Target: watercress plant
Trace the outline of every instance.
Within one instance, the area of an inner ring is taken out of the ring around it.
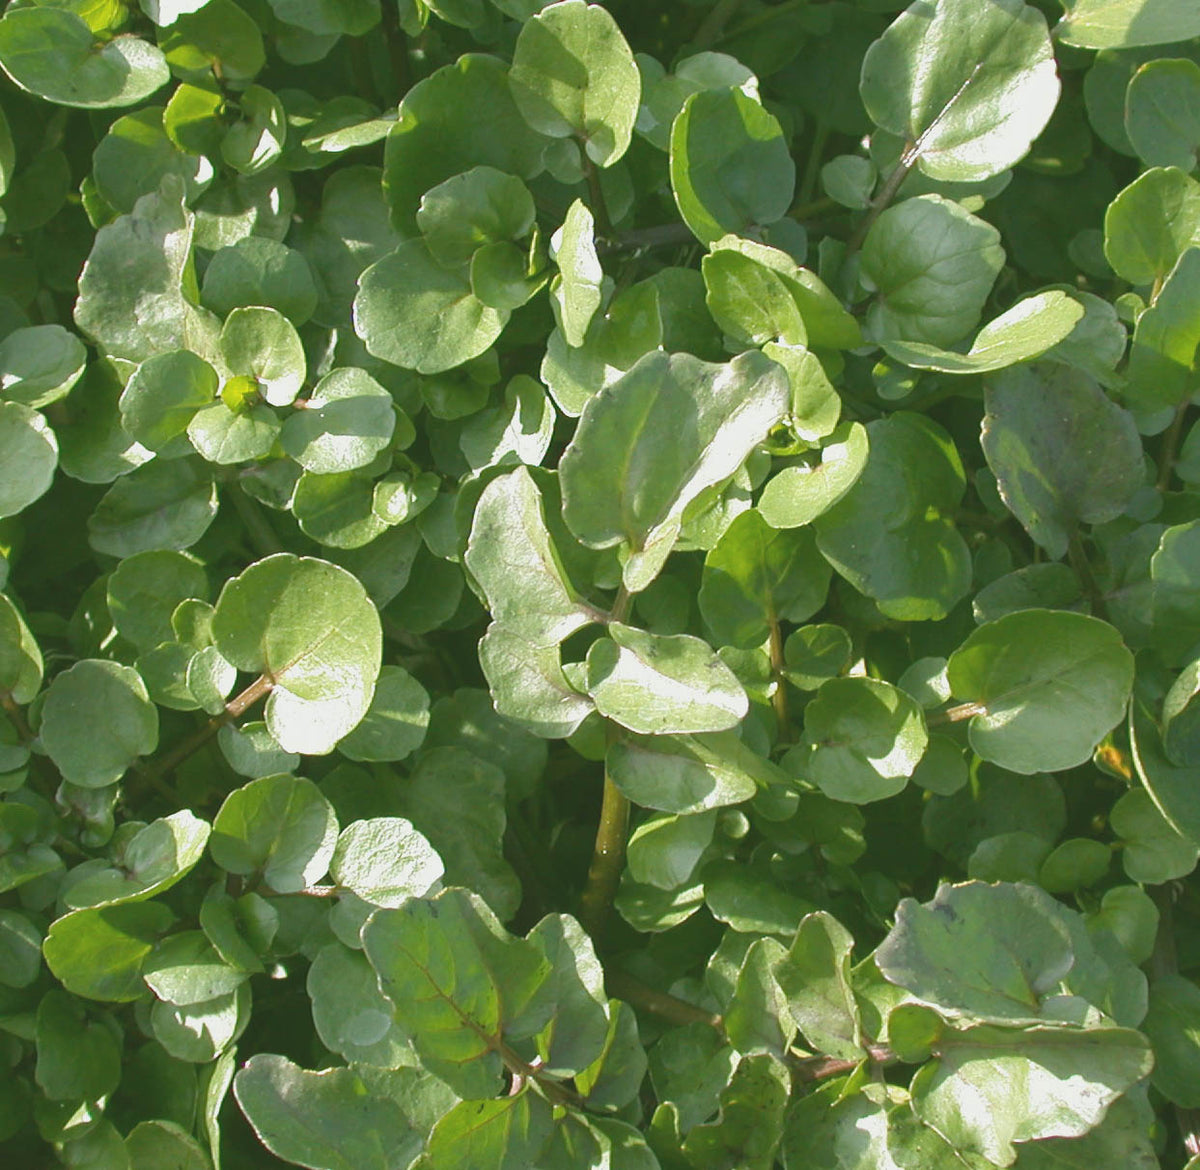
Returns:
[[[685,0],[604,6],[579,0],[12,0],[0,20],[0,1027],[0,1162],[18,1168],[238,1170],[289,1164],[324,1170],[957,1170],[1200,1167],[1200,543],[1200,6],[1174,0]]]

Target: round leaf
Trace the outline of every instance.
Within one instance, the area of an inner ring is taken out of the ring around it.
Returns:
[[[58,463],[58,441],[43,415],[29,407],[13,402],[0,402],[0,518],[16,515],[42,496],[51,486]]]
[[[1132,684],[1133,658],[1114,628],[1095,618],[1070,612],[1033,609],[1016,612],[979,627],[949,659],[948,676],[954,697],[977,708],[970,719],[969,740],[976,753],[1008,770],[1024,774],[1068,769],[1088,761],[1099,742],[1124,715]]]
[[[51,758],[66,780],[83,788],[100,788],[119,781],[134,760],[155,750],[158,742],[158,717],[141,678],[134,669],[110,661],[89,659],[79,662],[56,676],[48,689],[43,709],[40,737]]]

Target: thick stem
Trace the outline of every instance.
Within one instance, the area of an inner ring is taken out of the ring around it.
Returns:
[[[825,123],[819,122],[816,127],[801,182],[797,198],[799,205],[808,204],[812,201],[821,167],[821,161],[829,136],[829,128]],[[802,218],[793,210],[790,214],[797,218]]]
[[[1159,470],[1157,485],[1159,491],[1164,492],[1168,490],[1175,465],[1188,403],[1179,404],[1171,423],[1164,436],[1159,455]]]
[[[938,711],[929,713],[926,717],[926,722],[929,727],[933,727],[955,722],[963,721],[987,712],[986,705],[973,702],[968,702]]]
[[[723,1034],[723,1023],[720,1016],[708,1012],[688,1002],[650,987],[624,971],[605,971],[605,983],[610,994],[675,1024],[704,1023]]]
[[[611,779],[606,767],[605,772],[602,805],[592,859],[580,905],[580,922],[597,943],[601,937],[618,888],[624,864],[630,809],[629,801]]]

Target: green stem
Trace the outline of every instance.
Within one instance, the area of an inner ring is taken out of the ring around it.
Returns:
[[[648,986],[635,977],[623,971],[605,971],[605,985],[611,995],[652,1013],[670,1022],[680,1025],[703,1023],[723,1034],[724,1028],[722,1018],[686,1001]]]
[[[685,224],[675,222],[621,232],[611,239],[597,241],[597,251],[601,254],[623,252],[693,243],[696,237]]]
[[[588,187],[592,213],[594,218],[598,236],[607,239],[614,237],[614,230],[602,188],[598,169],[586,152],[586,143],[582,140],[578,140],[582,163]]]
[[[611,779],[606,766],[601,810],[592,859],[580,905],[580,921],[595,942],[600,940],[618,888],[624,864],[630,809],[629,801]]]
[[[847,259],[856,253],[861,247],[870,229],[883,211],[890,205],[918,157],[918,144],[910,143],[902,154],[895,167],[878,193],[869,206],[863,218],[857,225],[847,243],[846,254]]]
[[[26,719],[23,712],[9,691],[0,691],[0,707],[4,712],[23,744],[28,745],[34,740],[35,736]]]
[[[275,682],[265,673],[227,703],[223,712],[211,718],[194,733],[153,764],[141,772],[141,778],[146,782],[156,786],[162,782],[164,777],[194,754],[219,732],[222,727],[240,717],[253,704],[268,694]]]
[[[271,526],[258,502],[246,493],[239,484],[235,483],[231,487],[228,494],[246,530],[252,544],[258,555],[264,557],[285,551],[284,546]]]
[[[719,41],[729,20],[735,15],[744,0],[717,0],[692,39],[692,47],[696,50],[706,50]]]
[[[1159,912],[1159,925],[1153,952],[1149,962],[1151,977],[1155,980],[1178,974],[1178,958],[1174,927],[1174,892],[1168,884],[1153,886],[1150,892]],[[1174,1110],[1180,1132],[1181,1140],[1189,1160],[1200,1154],[1200,1110],[1175,1105]]]
[[[1184,402],[1179,405],[1169,427],[1164,436],[1159,455],[1159,470],[1157,485],[1159,491],[1164,492],[1168,490],[1174,469],[1188,404]]]
[[[1090,601],[1095,616],[1107,620],[1107,609],[1106,602],[1085,552],[1078,533],[1073,533],[1068,544],[1068,558]]]
[[[824,123],[818,121],[810,148],[797,199],[802,206],[812,202],[821,166],[821,161],[829,136],[829,127]],[[803,218],[792,211],[793,218]]]
[[[774,689],[772,693],[772,705],[776,718],[778,743],[788,743],[791,739],[791,729],[786,680],[784,676],[785,662],[782,632],[776,617],[773,612],[770,616],[769,639],[769,653]]]
[[[985,705],[972,702],[968,702],[939,711],[929,713],[926,717],[927,726],[932,727],[963,721],[978,715],[988,713]]]

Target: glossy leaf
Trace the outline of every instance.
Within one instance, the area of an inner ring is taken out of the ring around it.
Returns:
[[[969,0],[942,0],[934,6],[913,6],[897,18],[864,57],[860,90],[864,105],[875,123],[909,143],[904,160],[936,180],[977,181],[995,175],[1019,162],[1052,115],[1060,90],[1048,30],[1042,13],[1019,0],[998,0],[981,9]]]
[[[643,589],[660,570],[678,534],[685,508],[704,490],[730,479],[752,448],[788,408],[788,387],[782,370],[757,354],[746,354],[721,367],[700,361],[688,355],[648,354],[626,375],[590,399],[561,465],[564,517],[572,532],[588,547],[604,548],[620,544],[627,552],[623,576],[630,591]]]
[[[628,148],[638,107],[640,80],[633,56],[615,20],[604,7],[577,0],[562,0],[523,23],[514,51],[510,79],[513,100],[529,125],[537,132],[557,138],[575,136],[594,164],[607,167],[618,160]]]

